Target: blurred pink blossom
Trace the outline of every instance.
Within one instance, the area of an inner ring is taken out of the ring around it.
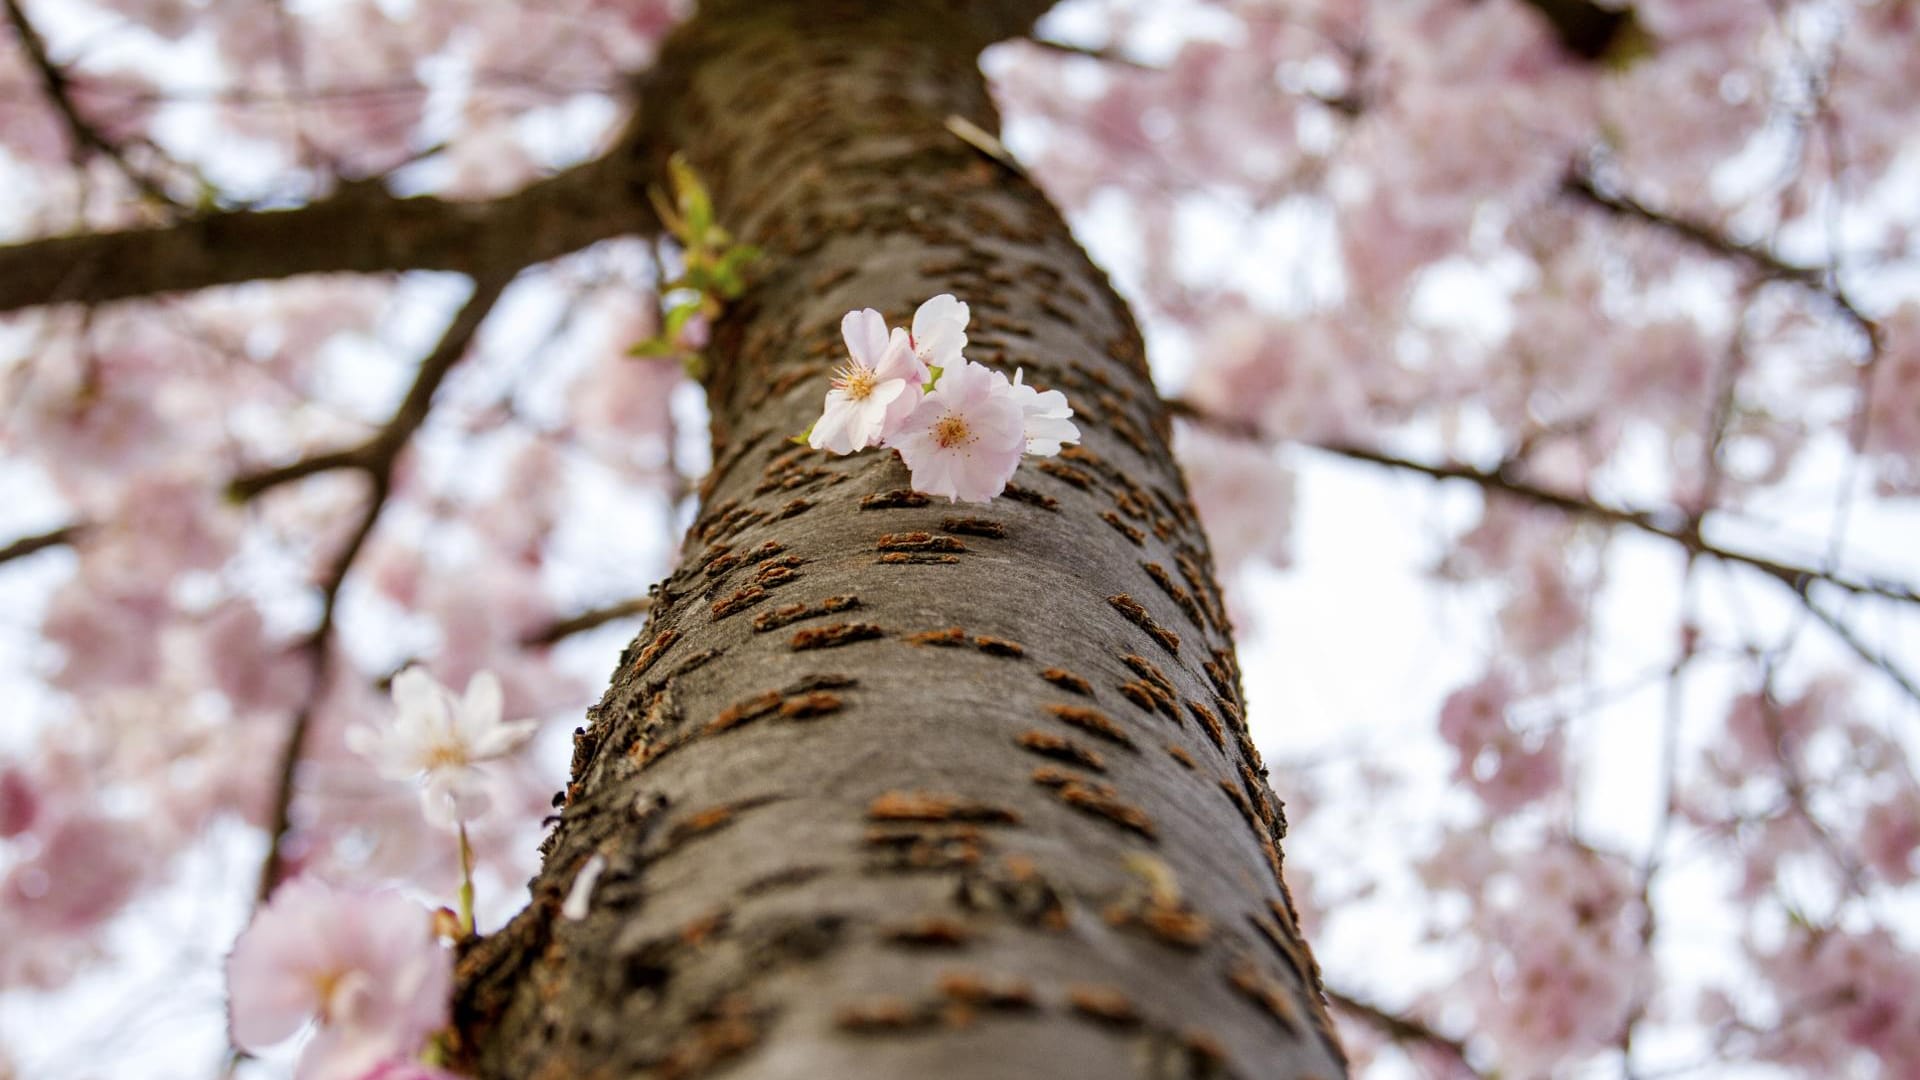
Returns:
[[[435,940],[431,911],[393,892],[362,893],[338,890],[303,875],[281,886],[235,943],[226,965],[231,1033],[237,1047],[261,1050],[297,1033],[310,1020],[318,1020],[319,1032],[305,1050],[296,1076],[303,1080],[354,1080],[392,1056],[411,1054],[431,1032],[447,1023],[451,990],[451,954]]]

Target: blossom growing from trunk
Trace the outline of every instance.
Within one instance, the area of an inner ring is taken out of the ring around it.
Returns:
[[[439,825],[451,825],[480,817],[488,808],[484,763],[508,756],[533,735],[537,721],[502,722],[502,695],[497,677],[485,670],[473,675],[461,699],[417,666],[401,672],[393,681],[392,692],[397,714],[392,725],[378,730],[360,725],[346,732],[348,747],[372,761],[382,775],[399,781],[424,775],[423,803],[428,817]]]
[[[841,325],[850,360],[835,371],[823,413],[808,435],[808,445],[842,455],[879,444],[899,426],[921,401],[922,389],[931,373],[915,353],[908,332],[897,328],[889,332],[882,314],[870,308],[847,313]],[[948,327],[941,322],[938,339],[944,341]]]
[[[1011,385],[1014,400],[1020,406],[1023,416],[1026,453],[1041,456],[1053,456],[1059,453],[1063,444],[1079,442],[1079,430],[1070,420],[1073,412],[1064,394],[1057,390],[1039,391],[1023,383],[1023,369],[1017,369]]]
[[[955,501],[986,502],[1003,491],[1024,452],[1050,457],[1080,438],[1064,393],[1025,386],[1020,369],[1013,380],[964,358],[970,307],[948,293],[923,301],[914,314],[911,333],[887,329],[883,317],[872,308],[847,313],[842,325],[851,361],[836,371],[823,413],[805,437],[809,446],[844,454],[880,444],[897,450],[910,469],[914,490]]]
[[[915,491],[948,497],[950,501],[988,502],[1003,490],[1016,469],[1026,445],[1025,416],[1006,378],[977,363],[965,360],[945,371],[937,386],[907,418],[900,431],[886,442],[898,451],[912,473],[912,485]]]
[[[231,1035],[236,1046],[256,1052],[296,1033],[310,1020],[318,1020],[320,1032],[304,1052],[296,1076],[300,1080],[350,1080],[395,1057],[409,1055],[448,1018],[452,974],[450,953],[436,942],[430,911],[394,892],[358,893],[336,889],[304,876],[283,884],[238,938],[226,964]]]

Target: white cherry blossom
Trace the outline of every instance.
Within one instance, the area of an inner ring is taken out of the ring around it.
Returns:
[[[967,342],[965,331],[970,312],[969,306],[950,294],[940,294],[929,299],[920,305],[913,318],[910,340],[916,356],[923,364],[944,369],[962,362],[962,352]]]
[[[1079,431],[1069,418],[1074,414],[1063,392],[1056,390],[1039,391],[1023,383],[1023,369],[1017,369],[1010,386],[1014,401],[1020,406],[1023,416],[1026,453],[1041,456],[1053,456],[1059,453],[1063,444],[1078,444]]]
[[[823,413],[808,435],[809,446],[842,455],[882,443],[918,405],[930,372],[915,354],[907,331],[896,328],[889,332],[882,314],[870,308],[847,313],[841,325],[850,360],[835,371]]]
[[[502,697],[499,682],[489,670],[474,674],[460,699],[423,669],[413,666],[393,679],[392,694],[397,713],[391,726],[378,729],[358,725],[345,733],[349,748],[370,760],[381,774],[391,779],[408,779],[424,776],[423,804],[430,821],[448,826],[481,817],[489,806],[483,763],[505,758],[530,738],[538,724],[532,720],[502,722]]]

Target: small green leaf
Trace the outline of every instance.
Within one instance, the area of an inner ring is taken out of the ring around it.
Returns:
[[[712,273],[701,263],[689,261],[686,272],[677,284],[683,284],[687,288],[702,294],[707,294],[715,291]]]
[[[673,355],[679,351],[672,342],[663,337],[653,337],[634,344],[628,351],[628,356],[657,359]]]
[[[930,380],[923,385],[923,392],[931,392],[936,386],[941,377],[944,373],[945,368],[939,365],[932,365],[928,365],[930,372]]]
[[[788,441],[801,446],[810,446],[810,439],[814,429],[817,424],[817,420],[814,424],[810,424],[806,430],[797,436],[791,437]]]
[[[688,321],[700,310],[699,302],[677,301],[666,313],[662,337],[677,342]]]
[[[698,175],[682,153],[676,152],[670,157],[668,165],[681,216],[685,219],[686,231],[683,238],[691,246],[705,239],[714,224],[711,199]]]
[[[716,291],[727,299],[737,298],[746,288],[745,269],[760,257],[760,250],[752,245],[734,245],[726,250],[719,258],[713,272]]]
[[[647,195],[665,230],[671,235],[677,238],[684,236],[685,227],[683,221],[674,211],[666,195],[656,186],[649,186]]]

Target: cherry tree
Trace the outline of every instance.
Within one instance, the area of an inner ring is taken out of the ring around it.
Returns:
[[[0,168],[5,169],[0,562],[14,718],[0,732],[0,1019],[23,1075],[145,1070],[164,1041],[128,1018],[176,1019],[197,1076],[220,1069],[339,1077],[587,1073],[1264,1076],[1905,1075],[1920,1068],[1914,564],[1920,453],[1920,294],[1914,289],[1920,8],[1900,0],[1504,0],[981,3],[353,0],[0,0]],[[1378,496],[1414,601],[1337,580],[1369,636],[1327,674],[1298,648],[1348,616],[1314,608],[1329,519]],[[1286,706],[1299,685],[1388,681],[1386,726]],[[97,1015],[108,998],[115,1038],[64,1040],[26,1030],[34,1018]],[[1396,669],[1391,622],[1443,612]]]

